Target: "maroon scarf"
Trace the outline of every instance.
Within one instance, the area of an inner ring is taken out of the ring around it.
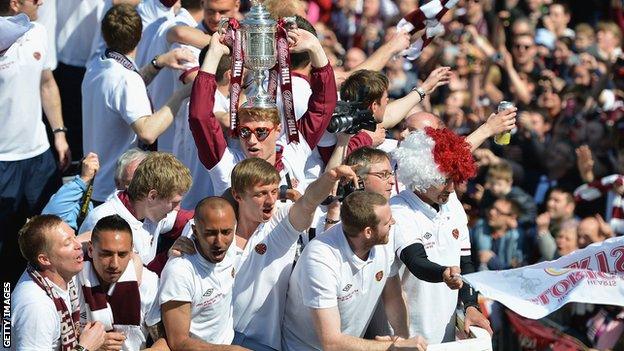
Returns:
[[[33,267],[29,264],[27,267],[27,272],[31,278],[37,285],[43,289],[47,296],[52,299],[60,318],[61,333],[60,338],[62,351],[70,351],[77,345],[78,341],[79,330],[76,329],[80,318],[80,305],[77,290],[73,281],[68,282],[68,290],[71,302],[71,312],[62,297],[59,296],[52,286],[50,281],[44,277]]]

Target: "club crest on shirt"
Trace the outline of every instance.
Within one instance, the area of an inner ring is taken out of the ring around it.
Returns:
[[[376,281],[381,281],[383,277],[383,271],[380,271],[376,273],[375,277]]]
[[[267,250],[267,248],[266,244],[262,243],[260,243],[256,245],[254,249],[258,254],[263,255],[264,255]]]
[[[342,290],[342,291],[347,292],[351,289],[352,285],[351,284],[347,284]]]
[[[210,289],[207,289],[205,293],[201,296],[204,297],[210,297],[212,294],[214,289],[212,288],[208,288]]]
[[[424,238],[428,240],[429,239],[432,237],[432,234],[428,232],[424,235]]]
[[[41,53],[39,52],[35,52],[34,51],[33,56],[38,62],[41,58]]]
[[[452,230],[452,234],[455,239],[458,239],[459,237],[459,232],[457,228],[456,228]]]
[[[235,276],[235,269],[233,266],[231,273],[231,277],[234,278]]]

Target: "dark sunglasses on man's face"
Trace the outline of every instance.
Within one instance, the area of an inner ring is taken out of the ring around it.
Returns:
[[[238,134],[242,139],[249,140],[252,134],[255,134],[258,141],[262,141],[266,139],[275,128],[274,126],[273,128],[263,127],[251,128],[243,126],[238,127]]]

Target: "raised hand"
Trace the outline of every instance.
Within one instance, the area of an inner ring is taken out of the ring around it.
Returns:
[[[580,175],[584,182],[588,183],[594,181],[594,175],[593,171],[594,163],[591,150],[587,145],[582,145],[576,149],[577,161],[577,167],[579,171]]]
[[[434,69],[423,83],[421,86],[424,90],[427,95],[429,95],[439,87],[445,85],[449,83],[452,75],[451,67],[439,67]]]
[[[156,65],[159,67],[169,67],[173,69],[183,69],[187,63],[197,63],[195,57],[191,51],[185,48],[176,48],[164,54],[158,56],[156,60]]]

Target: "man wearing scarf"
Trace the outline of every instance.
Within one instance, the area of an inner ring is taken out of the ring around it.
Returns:
[[[104,344],[104,327],[100,322],[87,323],[81,333],[78,325],[80,312],[77,288],[73,277],[83,269],[83,256],[81,244],[77,241],[73,230],[56,215],[40,215],[30,219],[20,230],[18,240],[21,253],[28,262],[28,266],[18,282],[12,295],[11,322],[13,333],[12,350],[45,350],[74,351],[95,350]]]
[[[132,231],[130,226],[120,215],[110,215],[99,220],[93,229],[88,251],[89,257],[84,261],[84,266],[77,279],[80,289],[80,322],[93,321],[101,322],[107,332],[105,347],[121,348],[123,350],[144,350],[148,339],[148,326],[155,326],[149,330],[157,332],[157,324],[160,320],[160,310],[157,302],[158,276],[141,265],[134,264],[132,250]],[[149,350],[168,350],[166,341],[152,332],[152,338],[155,342]]]

